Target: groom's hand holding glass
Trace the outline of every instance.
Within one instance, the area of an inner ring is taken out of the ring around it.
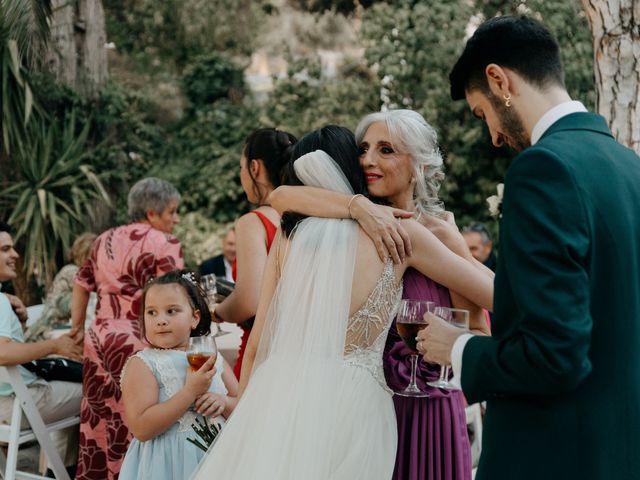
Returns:
[[[440,318],[432,313],[426,313],[424,316],[427,326],[420,331],[417,336],[417,349],[422,354],[425,361],[442,365],[451,365],[451,352],[454,344],[460,335],[470,332],[457,327]]]

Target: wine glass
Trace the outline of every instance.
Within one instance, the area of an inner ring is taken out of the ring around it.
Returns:
[[[213,310],[216,304],[216,293],[217,295],[216,281],[217,279],[215,274],[209,274],[201,276],[201,286],[205,293],[208,306],[211,311]],[[230,333],[221,329],[218,323],[212,322],[212,333],[214,337],[221,336]]]
[[[469,313],[467,310],[444,307],[436,307],[432,313],[458,328],[469,329]],[[450,366],[441,366],[440,376],[438,380],[427,382],[428,385],[439,388],[451,390],[455,390],[460,389],[449,380]]]
[[[199,370],[208,359],[214,355],[217,355],[218,351],[214,337],[210,335],[205,336],[191,337],[190,336],[186,352],[188,363],[193,370]]]
[[[414,397],[429,397],[428,393],[424,392],[418,387],[416,382],[417,364],[419,357],[417,349],[417,341],[416,337],[419,331],[428,325],[424,319],[424,314],[432,311],[435,305],[434,302],[405,299],[401,301],[396,321],[397,331],[407,346],[413,353],[410,358],[411,364],[411,375],[409,384],[402,392],[396,392],[399,396]]]

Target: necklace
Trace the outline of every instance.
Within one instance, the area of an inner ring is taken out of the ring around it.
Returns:
[[[422,211],[420,210],[418,210],[418,213],[415,219],[418,223],[422,215]]]

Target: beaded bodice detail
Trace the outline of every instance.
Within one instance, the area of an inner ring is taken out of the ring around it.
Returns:
[[[402,296],[403,287],[402,281],[398,282],[395,275],[392,261],[388,260],[385,265],[381,276],[361,308],[349,318],[346,334],[344,360],[346,364],[363,368],[370,372],[374,378],[383,388],[391,393],[391,390],[387,387],[383,369],[383,353],[387,334]]]

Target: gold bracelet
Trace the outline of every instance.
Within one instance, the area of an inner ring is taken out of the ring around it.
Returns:
[[[352,196],[348,203],[347,209],[348,208],[349,217],[352,219],[354,219],[354,218],[351,212],[351,206],[354,200],[358,197],[363,197],[363,195],[361,194],[356,194]]]

